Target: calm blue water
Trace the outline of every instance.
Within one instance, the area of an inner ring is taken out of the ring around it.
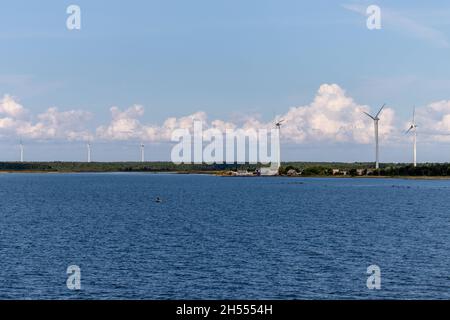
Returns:
[[[409,299],[450,298],[450,181],[427,181],[368,179],[248,178],[236,178],[194,175],[156,174],[0,174],[0,299],[72,299],[268,299],[405,298]],[[82,291],[69,291],[66,286],[66,268],[73,264],[80,266]],[[368,290],[366,270],[371,263],[381,267],[381,290]],[[164,200],[161,204],[152,201],[158,196]]]

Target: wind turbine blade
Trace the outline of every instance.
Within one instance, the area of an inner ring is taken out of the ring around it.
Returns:
[[[383,105],[378,112],[375,117],[375,118],[379,118],[378,117],[381,113],[386,104],[383,104]]]
[[[368,113],[366,112],[362,112],[372,119],[375,120],[375,117],[374,117]]]
[[[407,134],[413,129],[413,128],[412,124],[409,129],[404,133]]]
[[[413,124],[415,124],[415,106],[413,109]]]

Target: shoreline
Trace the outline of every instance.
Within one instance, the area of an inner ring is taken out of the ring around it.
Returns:
[[[227,177],[259,177],[258,168],[263,168],[261,164],[229,164],[215,163],[211,164],[175,163],[163,161],[147,162],[71,162],[55,161],[53,162],[0,162],[0,174],[12,174],[16,173],[27,174],[32,173],[42,174],[117,173],[180,174],[213,175]],[[333,162],[283,162],[278,171],[279,175],[269,177],[282,178],[299,178],[376,179],[445,180],[450,180],[450,163],[423,163],[416,167],[406,163],[383,163],[380,169],[374,169],[372,163],[357,162],[353,163]]]
[[[187,175],[191,174],[202,175],[211,175],[220,177],[239,178],[315,178],[352,179],[392,179],[415,180],[450,180],[450,176],[358,176],[314,175],[306,175],[290,176],[286,175],[268,176],[235,176],[227,175],[220,171],[56,171],[34,170],[1,170],[0,174],[86,174],[93,173],[91,174],[108,173],[135,173],[158,174],[180,174]]]

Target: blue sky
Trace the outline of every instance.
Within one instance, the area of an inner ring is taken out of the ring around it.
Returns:
[[[336,84],[359,105],[375,109],[385,101],[395,112],[395,123],[401,126],[410,116],[412,106],[425,107],[433,102],[450,100],[450,17],[450,3],[444,1],[233,1],[55,1],[35,2],[25,1],[3,2],[0,11],[0,96],[9,95],[29,112],[31,117],[44,113],[52,106],[60,111],[83,110],[92,114],[85,128],[92,131],[111,122],[110,107],[115,106],[124,110],[136,104],[145,107],[145,113],[139,117],[139,122],[157,126],[170,117],[184,117],[199,111],[205,112],[209,118],[237,122],[253,116],[263,122],[270,122],[275,116],[287,113],[290,107],[310,105],[322,84]],[[372,145],[351,140],[344,142],[304,140],[286,144],[286,160],[364,161],[373,159]],[[35,139],[24,137],[27,142],[29,160],[82,160],[83,142],[61,139]],[[134,160],[134,139],[123,141],[103,140],[97,142],[97,160]],[[348,7],[366,7],[371,4],[377,4],[382,10],[382,30],[366,29],[366,16]],[[408,144],[395,141],[384,146],[385,161],[408,161]],[[16,160],[18,135],[4,133],[0,140],[0,159]],[[441,151],[448,141],[436,143],[429,139],[422,149],[428,151],[421,156],[423,161],[447,161]],[[68,31],[66,27],[66,7],[75,3],[81,7],[81,30]],[[168,160],[170,148],[163,142],[149,141],[149,160]]]

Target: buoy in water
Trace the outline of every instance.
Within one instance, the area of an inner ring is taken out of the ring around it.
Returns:
[[[156,197],[155,202],[159,203],[163,202],[162,201],[160,197]]]

